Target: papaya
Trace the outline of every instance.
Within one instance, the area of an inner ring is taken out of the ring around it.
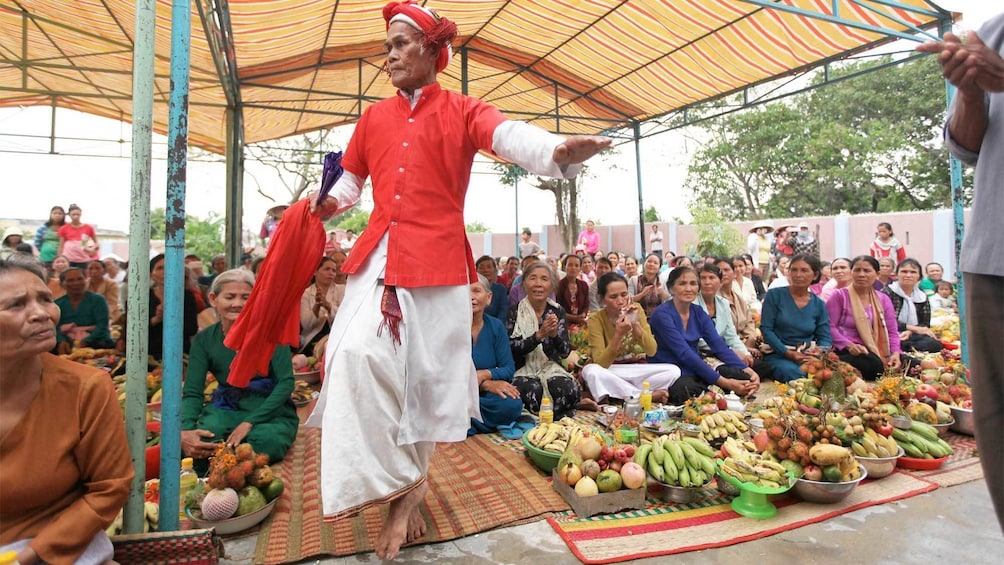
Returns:
[[[936,411],[929,405],[917,402],[913,402],[907,408],[907,414],[911,419],[929,424],[938,424],[938,419]]]

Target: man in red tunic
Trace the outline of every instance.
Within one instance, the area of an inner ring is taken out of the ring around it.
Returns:
[[[478,417],[478,387],[471,355],[469,284],[475,280],[476,270],[465,233],[463,210],[474,155],[480,150],[490,151],[539,175],[570,178],[580,170],[579,164],[609,145],[609,138],[581,136],[565,139],[522,122],[507,120],[498,110],[482,101],[441,89],[435,76],[449,64],[456,25],[410,0],[387,4],[382,13],[387,23],[387,70],[399,95],[368,107],[358,123],[341,162],[345,172],[319,207],[322,216],[338,213],[357,202],[366,177],[371,177],[375,207],[366,230],[361,234],[342,270],[350,275],[343,303],[331,329],[326,354],[326,379],[309,425],[322,426],[322,498],[324,513],[329,518],[348,516],[376,503],[391,502],[390,511],[374,549],[380,559],[394,559],[403,543],[424,535],[425,524],[417,509],[428,488],[425,477],[436,441],[460,441],[466,438],[471,416]]]

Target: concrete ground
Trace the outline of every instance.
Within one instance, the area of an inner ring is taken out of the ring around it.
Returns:
[[[656,565],[673,561],[693,564],[773,563],[806,564],[867,563],[873,565],[896,564],[980,564],[1001,563],[1004,552],[1004,536],[993,511],[985,483],[981,480],[946,488],[903,500],[855,511],[829,520],[760,539],[727,547],[638,560],[632,563]],[[580,563],[545,520],[529,524],[498,529],[448,542],[405,548],[395,562],[406,565],[434,563],[438,565],[523,564],[571,565]],[[252,562],[257,538],[250,536],[225,542],[227,558],[220,562],[225,565],[246,565]],[[380,562],[372,552],[347,557],[305,560],[301,563],[334,564],[342,565]]]

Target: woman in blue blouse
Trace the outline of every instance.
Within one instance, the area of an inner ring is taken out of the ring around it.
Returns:
[[[490,283],[487,278],[479,274],[478,281],[470,285],[472,312],[472,353],[478,381],[481,421],[472,418],[468,435],[501,431],[505,437],[519,437],[519,432],[514,430],[513,425],[521,413],[523,405],[519,391],[512,383],[515,367],[505,326],[501,320],[485,315],[486,307],[491,303],[493,294]]]
[[[668,277],[667,286],[672,298],[655,309],[649,321],[658,346],[656,353],[648,360],[659,363],[670,363],[679,366],[682,374],[669,388],[669,403],[679,405],[692,397],[699,396],[712,384],[744,396],[754,393],[759,388],[759,377],[741,361],[718,334],[713,319],[694,301],[700,296],[698,277],[694,267],[675,267]],[[702,339],[707,343],[712,354],[724,363],[721,367],[738,370],[733,378],[725,377],[707,364],[698,351],[698,343]]]
[[[799,366],[810,357],[808,351],[815,347],[829,349],[832,345],[828,314],[824,301],[809,291],[809,287],[820,275],[821,270],[819,260],[808,254],[798,254],[791,258],[788,269],[788,286],[771,289],[766,294],[762,309],[761,330],[765,345],[769,345],[771,350],[756,367],[763,377],[782,382],[787,382],[804,376]]]

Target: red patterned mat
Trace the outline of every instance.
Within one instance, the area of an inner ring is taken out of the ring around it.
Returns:
[[[913,470],[904,470],[916,476],[935,483],[941,487],[953,486],[967,482],[983,479],[983,473],[974,437],[949,432],[944,439],[953,447],[953,453],[939,469],[925,471]]]
[[[505,525],[512,525],[540,519],[551,512],[568,510],[568,506],[534,467],[520,454],[495,444],[487,436],[477,435],[459,443],[439,444],[430,464],[430,489],[421,508],[427,524],[427,535],[416,543],[442,542]],[[323,522],[319,486],[320,458],[320,431],[314,428],[302,428],[285,461],[274,466],[276,473],[286,481],[287,487],[271,517],[260,528],[254,559],[256,565],[289,563],[320,555],[339,556],[371,551],[387,508],[371,508],[357,516],[332,523]]]

